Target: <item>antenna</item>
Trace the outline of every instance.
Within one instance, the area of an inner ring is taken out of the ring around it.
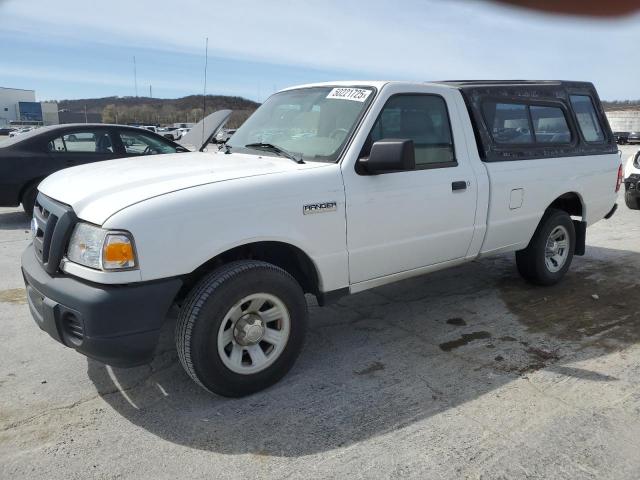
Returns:
[[[205,124],[204,119],[206,115],[206,95],[207,79],[208,57],[208,37],[206,37],[205,52],[205,61],[204,78],[203,101],[203,114],[202,137],[202,142],[205,143]]]
[[[136,58],[137,57],[133,56],[134,75],[135,96],[136,97],[138,97],[137,75],[136,61]]]

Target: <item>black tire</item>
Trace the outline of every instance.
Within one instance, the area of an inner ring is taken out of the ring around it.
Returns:
[[[236,397],[247,395],[268,387],[280,380],[292,367],[302,348],[306,331],[308,312],[303,290],[294,278],[281,268],[262,261],[245,260],[233,262],[223,266],[204,277],[189,293],[181,309],[176,326],[176,344],[180,362],[189,376],[206,390],[223,396]],[[248,295],[261,292],[273,295],[283,302],[290,316],[290,328],[288,340],[282,351],[272,364],[257,373],[247,374],[235,373],[223,363],[217,348],[217,335],[225,316],[230,309]]]
[[[568,213],[562,210],[554,209],[548,209],[541,220],[527,248],[516,252],[516,260],[518,271],[524,279],[534,284],[547,286],[558,283],[565,275],[571,264],[575,249],[576,242],[574,225]],[[563,226],[568,233],[569,239],[568,255],[564,261],[562,268],[555,272],[551,271],[547,266],[545,260],[547,241],[551,233],[557,226]]]
[[[640,198],[636,196],[631,195],[629,192],[625,192],[625,202],[628,208],[634,210],[640,210]]]
[[[22,195],[21,200],[22,207],[24,211],[30,219],[33,215],[33,211],[36,199],[38,192],[37,187],[37,183],[26,188]]]

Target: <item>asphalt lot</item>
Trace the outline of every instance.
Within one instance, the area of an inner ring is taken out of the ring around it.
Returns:
[[[640,211],[629,211],[620,196],[618,214],[588,229],[587,256],[576,258],[564,283],[551,288],[531,287],[518,277],[512,255],[480,260],[464,266],[354,295],[328,308],[311,307],[311,327],[304,352],[287,378],[268,390],[243,399],[227,399],[207,394],[192,383],[179,365],[171,336],[172,322],[168,321],[159,354],[151,365],[129,370],[106,367],[59,345],[36,327],[27,310],[19,266],[19,255],[28,242],[28,221],[20,209],[0,208],[0,478],[78,479],[83,478],[459,478],[512,479],[517,478],[640,479],[640,246]]]

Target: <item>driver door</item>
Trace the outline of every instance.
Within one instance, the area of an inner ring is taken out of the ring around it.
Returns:
[[[409,274],[411,271],[466,257],[473,236],[477,197],[475,175],[468,159],[464,135],[448,94],[434,94],[426,87],[410,94],[403,92],[389,95],[370,132],[359,157],[367,157],[373,142],[383,139],[409,139],[414,141],[416,170],[391,172],[372,175],[352,170],[352,165],[347,172],[343,170],[347,203],[347,239],[349,255],[350,281],[352,285],[398,274]]]

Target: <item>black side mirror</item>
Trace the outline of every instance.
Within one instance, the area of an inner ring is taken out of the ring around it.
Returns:
[[[413,140],[405,139],[384,139],[376,142],[372,145],[369,157],[360,159],[358,163],[365,173],[372,174],[376,174],[403,171],[415,170],[415,157]]]

